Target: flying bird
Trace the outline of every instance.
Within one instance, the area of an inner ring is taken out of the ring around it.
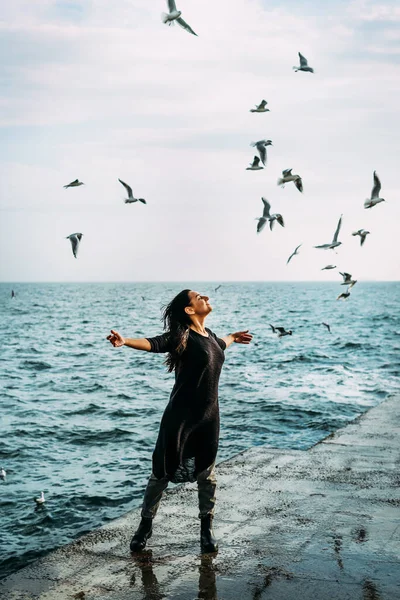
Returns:
[[[336,267],[336,265],[328,265],[323,268],[320,270],[328,270],[335,269]]]
[[[43,505],[45,502],[44,493],[42,490],[41,495],[39,498],[34,498],[34,502],[35,501],[37,505]]]
[[[377,204],[381,202],[385,201],[385,199],[379,197],[380,192],[381,188],[381,183],[379,178],[376,173],[376,171],[374,171],[373,176],[374,180],[374,184],[371,193],[371,197],[365,200],[364,204],[364,208],[368,209],[373,207]]]
[[[257,230],[257,233],[260,233],[263,229],[268,219],[270,225],[270,230],[272,231],[275,221],[277,221],[284,228],[284,221],[282,215],[278,213],[274,214],[270,214],[271,206],[268,200],[262,197],[261,199],[264,205],[263,213],[262,217],[255,219],[258,220]]]
[[[279,338],[282,337],[289,335],[292,335],[292,330],[285,330],[285,328],[283,327],[276,327],[270,324],[270,328],[271,327],[273,333],[277,333]]]
[[[287,183],[293,181],[295,185],[300,192],[303,192],[303,185],[302,180],[300,176],[296,174],[292,174],[292,169],[286,169],[282,171],[282,178],[279,178],[277,184],[280,186],[284,187],[286,182]]]
[[[364,229],[360,229],[355,232],[352,233],[352,236],[356,236],[359,235],[360,237],[360,244],[362,247],[364,243],[367,235],[371,233],[370,232]]]
[[[267,153],[266,148],[267,146],[271,146],[273,145],[271,140],[260,140],[256,142],[251,142],[251,147],[256,147],[259,153],[260,157],[260,158],[264,166],[266,165],[267,157]]]
[[[250,109],[250,112],[254,113],[258,113],[267,112],[271,110],[265,107],[269,103],[265,100],[262,100],[260,104],[255,106],[257,107],[254,109]]]
[[[83,185],[84,185],[84,183],[79,181],[77,178],[76,180],[75,180],[68,184],[63,186],[65,189],[71,187],[77,187]]]
[[[344,215],[341,215],[338,222],[336,230],[331,243],[315,246],[314,247],[314,248],[325,249],[333,249],[342,244],[338,241],[338,237],[340,230],[342,222],[342,216]]]
[[[329,324],[324,322],[320,323],[323,325],[328,329],[329,333],[331,333],[331,329]]]
[[[220,284],[216,287],[215,287],[214,291],[217,292],[215,291],[219,291],[217,290],[221,288],[221,284]]]
[[[353,280],[352,277],[352,275],[346,272],[339,272],[342,276],[343,278],[343,283],[342,281],[341,285],[346,285],[350,286],[347,288],[350,289],[357,283],[357,280]]]
[[[270,210],[271,206],[269,202],[266,199],[262,197],[261,199],[264,205],[263,212],[263,216],[259,218],[257,218],[258,222],[257,227],[257,233],[260,233],[264,228],[267,221],[270,216]]]
[[[173,25],[175,21],[184,29],[190,33],[196,36],[198,35],[194,31],[181,17],[182,12],[177,10],[175,0],[168,0],[169,13],[162,13],[162,20],[164,24],[168,24],[169,26]]]
[[[299,52],[298,53],[298,54],[300,62],[300,66],[295,66],[292,68],[296,71],[294,72],[301,71],[314,73],[314,69],[309,66],[308,67],[308,62],[306,58]]]
[[[260,170],[264,168],[264,167],[259,165],[260,161],[260,159],[258,156],[254,156],[253,162],[249,164],[251,165],[245,169],[248,170]]]
[[[66,237],[66,239],[69,239],[71,243],[72,249],[73,254],[75,258],[77,258],[78,248],[79,250],[79,245],[83,235],[82,233],[73,233]]]
[[[345,293],[341,293],[337,298],[337,300],[338,300],[342,299],[345,300],[350,296],[350,292],[343,292]]]
[[[301,244],[299,245],[298,245],[294,251],[289,257],[286,264],[290,264],[289,263],[294,256],[298,254],[298,251],[302,244]]]
[[[132,189],[129,185],[122,181],[123,180],[118,179],[118,180],[124,187],[127,190],[128,194],[128,198],[124,200],[126,204],[127,203],[134,203],[139,201],[140,202],[144,204],[146,204],[146,200],[142,198],[135,198],[133,195]]]

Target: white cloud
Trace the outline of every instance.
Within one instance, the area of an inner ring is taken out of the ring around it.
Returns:
[[[396,1],[380,3],[375,0],[353,0],[347,9],[349,14],[354,18],[361,21],[374,22],[384,21],[387,22],[396,22],[400,21],[400,8]]]

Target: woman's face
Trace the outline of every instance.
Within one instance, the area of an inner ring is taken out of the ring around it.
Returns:
[[[190,302],[189,307],[193,309],[194,314],[201,316],[208,315],[212,311],[212,307],[209,303],[209,297],[205,295],[201,295],[201,294],[195,291],[190,291],[189,294]]]

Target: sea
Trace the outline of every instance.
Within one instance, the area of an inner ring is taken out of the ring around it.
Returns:
[[[400,358],[400,282],[358,282],[347,301],[335,299],[344,289],[339,283],[301,282],[232,282],[164,283],[0,283],[1,344],[0,361],[0,466],[6,470],[6,478],[0,481],[0,578],[9,575],[39,557],[140,505],[151,466],[151,457],[161,417],[175,379],[166,372],[163,355],[112,347],[106,338],[112,328],[129,337],[149,337],[162,333],[161,308],[180,290],[188,287],[209,296],[213,309],[205,324],[221,337],[229,332],[247,329],[254,335],[251,345],[233,344],[227,351],[219,389],[221,431],[218,461],[222,461],[250,447],[264,445],[277,448],[306,449],[399,390]],[[270,324],[292,330],[292,335],[280,338],[271,329]],[[38,510],[34,501],[44,491],[45,506]]]

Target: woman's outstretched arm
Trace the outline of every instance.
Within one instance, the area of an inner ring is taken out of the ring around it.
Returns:
[[[240,331],[233,333],[229,334],[221,339],[226,343],[226,347],[229,347],[233,342],[238,343],[245,344],[249,344],[251,341],[253,337],[249,332],[249,330],[244,330],[246,331]]]
[[[147,351],[151,351],[151,345],[147,338],[132,339],[130,338],[125,338],[115,331],[111,329],[111,334],[107,338],[114,347],[118,347],[127,346],[139,350]]]

